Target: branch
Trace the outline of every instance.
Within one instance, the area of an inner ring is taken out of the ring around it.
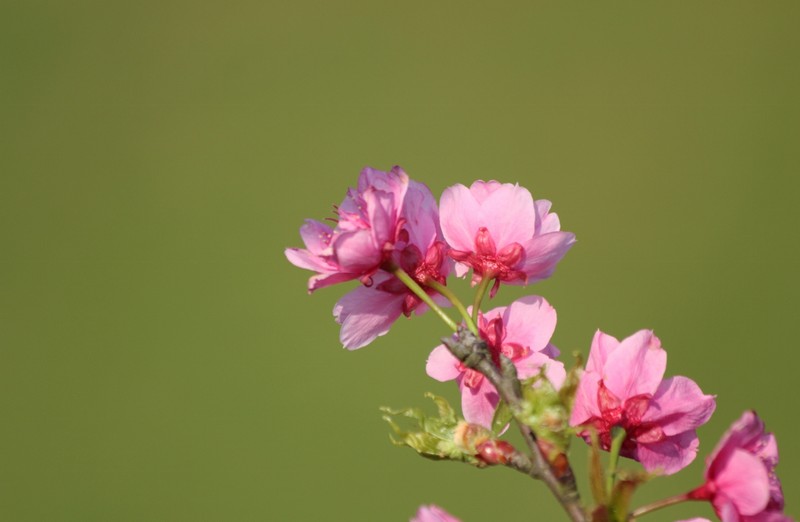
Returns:
[[[531,428],[519,421],[518,416],[522,408],[523,399],[520,381],[517,377],[516,368],[508,358],[501,356],[501,368],[497,367],[492,360],[491,355],[484,341],[463,327],[459,327],[455,338],[444,338],[443,341],[452,354],[466,366],[483,374],[495,387],[501,399],[508,404],[531,454],[530,462],[519,461],[510,467],[543,481],[551,491],[570,517],[573,522],[587,522],[586,515],[582,508],[573,472],[570,466],[558,477],[551,467],[537,444],[536,435]]]

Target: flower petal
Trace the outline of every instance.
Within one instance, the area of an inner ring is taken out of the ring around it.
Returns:
[[[526,296],[515,301],[506,308],[503,314],[503,320],[505,327],[505,341],[518,343],[534,351],[540,351],[546,348],[555,330],[557,319],[556,311],[545,299],[539,296]]]
[[[463,185],[458,184],[445,189],[440,199],[440,222],[442,233],[449,246],[454,249],[469,252],[475,251],[475,236],[478,230],[479,206],[469,189]]]
[[[477,389],[471,389],[464,386],[460,386],[462,395],[462,412],[466,421],[473,424],[478,424],[491,429],[495,409],[499,401],[499,397],[495,388],[486,378],[483,378]]]
[[[660,472],[666,475],[671,475],[687,466],[695,459],[699,444],[699,440],[694,430],[690,430],[656,443],[646,444],[637,444],[636,458],[648,472]]]
[[[595,333],[592,341],[588,360],[585,368],[586,371],[595,372],[602,374],[608,355],[618,347],[620,343],[616,338],[603,332],[598,329]]]
[[[592,418],[601,417],[601,413],[598,404],[598,392],[601,377],[599,373],[585,371],[580,378],[579,384],[577,389],[569,422],[571,426],[579,426],[584,424]]]
[[[378,337],[386,334],[394,322],[398,319],[402,312],[402,303],[404,296],[361,286],[350,292],[341,298],[334,307],[333,314],[337,322],[342,325],[340,332],[340,340],[345,348],[352,350],[360,348],[368,344]]]
[[[525,254],[521,263],[517,268],[528,276],[528,284],[551,276],[557,264],[575,242],[575,235],[570,232],[552,232],[543,235],[534,237],[522,243]],[[523,284],[514,282],[509,284]]]
[[[666,367],[666,351],[661,348],[660,340],[649,330],[641,330],[622,341],[616,350],[609,354],[603,369],[603,380],[607,388],[622,402],[636,395],[655,393],[663,377]]]
[[[747,516],[754,515],[764,510],[770,498],[769,481],[767,471],[762,461],[756,456],[742,449],[737,449],[730,454],[716,476],[714,482],[718,491],[723,492],[735,506],[739,514]]]
[[[459,368],[459,360],[443,345],[436,346],[429,356],[426,365],[426,373],[431,377],[442,382],[452,380],[459,376],[461,372]]]
[[[681,432],[694,429],[707,422],[715,410],[716,404],[714,396],[703,394],[698,385],[692,380],[682,376],[676,376],[662,381],[652,398],[649,406],[642,418],[642,422],[658,424],[667,436],[675,435]]]
[[[481,204],[480,211],[479,226],[484,226],[489,230],[498,250],[514,242],[522,244],[534,235],[536,224],[536,214],[531,194],[526,188],[516,185],[505,183],[491,193]]]

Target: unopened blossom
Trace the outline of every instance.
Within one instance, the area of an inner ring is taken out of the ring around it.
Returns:
[[[306,249],[290,248],[284,250],[288,260],[296,266],[316,272],[308,281],[308,292],[337,283],[358,279],[368,286],[372,282],[371,278],[392,254],[399,240],[404,221],[401,212],[409,185],[409,177],[399,166],[387,173],[367,167],[361,172],[356,189],[349,189],[344,200],[336,209],[337,219],[334,227],[314,220],[307,220],[300,230]]]
[[[431,504],[432,505],[425,505],[421,506],[415,516],[409,522],[461,522],[459,519],[451,515],[439,506]]]
[[[341,325],[340,340],[347,349],[357,349],[369,344],[377,337],[386,334],[394,322],[402,315],[409,317],[412,313],[421,314],[428,309],[427,305],[389,270],[401,268],[426,291],[437,304],[445,306],[447,301],[425,285],[433,281],[445,286],[451,263],[446,254],[447,249],[442,239],[438,223],[438,208],[434,197],[424,184],[410,180],[400,213],[402,223],[393,250],[387,255],[381,268],[371,276],[371,284],[358,287],[341,298],[336,304],[333,311],[336,321]]]
[[[442,195],[440,202],[442,231],[450,249],[450,255],[456,262],[456,274],[461,278],[471,267],[473,271],[472,283],[477,284],[484,278],[496,279],[490,295],[495,295],[500,283],[523,285],[549,277],[553,272],[557,263],[575,242],[574,234],[560,231],[560,224],[557,214],[548,212],[552,203],[546,200],[534,201],[529,191],[521,186],[494,181],[475,181],[469,188],[460,184],[447,188]]]
[[[715,408],[715,397],[703,394],[695,382],[680,375],[663,380],[667,356],[658,338],[650,330],[642,330],[621,341],[598,330],[593,339],[588,361],[577,390],[569,424],[585,428],[579,434],[590,444],[592,428],[597,432],[600,445],[604,450],[610,450],[613,427],[623,428],[627,434],[619,454],[638,461],[650,472],[675,473],[694,460],[699,443],[695,429],[709,419]]]
[[[517,300],[507,307],[500,307],[479,315],[478,326],[480,336],[486,343],[495,364],[499,367],[501,354],[510,359],[514,364],[520,379],[526,379],[538,374],[543,366],[549,380],[557,387],[562,386],[565,376],[564,364],[553,359],[560,353],[550,342],[555,329],[557,317],[555,309],[543,298],[538,296],[528,296]],[[462,412],[467,422],[490,427],[499,399],[496,389],[482,373],[466,367],[443,345],[439,345],[430,353],[426,368],[428,375],[440,381],[457,380],[462,396]]]
[[[688,495],[692,500],[709,500],[722,522],[791,522],[791,518],[783,513],[784,499],[780,482],[775,472],[778,461],[778,450],[774,435],[765,431],[764,422],[752,411],[746,411],[729,429],[706,460],[705,483]]]

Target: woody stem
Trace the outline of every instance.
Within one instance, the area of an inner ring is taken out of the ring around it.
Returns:
[[[571,468],[568,464],[565,470],[557,476],[537,443],[537,437],[533,430],[518,418],[523,408],[523,401],[521,385],[516,372],[516,368],[511,360],[501,355],[499,367],[495,365],[485,341],[463,327],[458,329],[455,337],[444,338],[443,342],[453,355],[467,367],[483,374],[496,389],[501,399],[508,404],[514,416],[515,421],[528,447],[530,453],[531,469],[529,473],[532,477],[542,479],[565,510],[573,522],[587,522],[587,517],[582,507],[574,476]]]

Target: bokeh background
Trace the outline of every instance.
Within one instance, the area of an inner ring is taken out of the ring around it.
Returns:
[[[288,265],[282,249],[301,245],[298,229],[305,217],[325,218],[366,164],[385,170],[397,163],[439,195],[447,185],[491,178],[524,184],[538,198],[548,198],[578,242],[551,279],[528,289],[502,289],[494,302],[504,304],[530,291],[545,296],[560,312],[555,342],[565,354],[587,351],[595,328],[621,337],[652,327],[670,354],[668,374],[686,374],[719,399],[716,415],[701,431],[701,457],[683,473],[645,486],[634,499],[637,505],[700,484],[703,457],[744,408],[756,408],[779,439],[788,512],[800,514],[800,409],[797,396],[800,191],[800,4],[793,1],[657,2],[484,2],[32,1],[0,4],[0,519],[11,521],[106,521],[407,520],[421,503],[436,502],[468,522],[507,519],[563,520],[563,515],[543,487],[511,471],[428,461],[390,444],[378,406],[426,406],[425,390],[457,400],[455,387],[425,377],[424,359],[446,330],[432,315],[399,321],[388,336],[355,353],[342,350],[330,309],[351,284],[306,295],[307,273]],[[646,519],[661,522],[711,513],[706,505],[673,508]],[[577,442],[572,451],[576,467],[584,470],[585,446]],[[453,281],[457,293],[470,295],[466,282]]]

